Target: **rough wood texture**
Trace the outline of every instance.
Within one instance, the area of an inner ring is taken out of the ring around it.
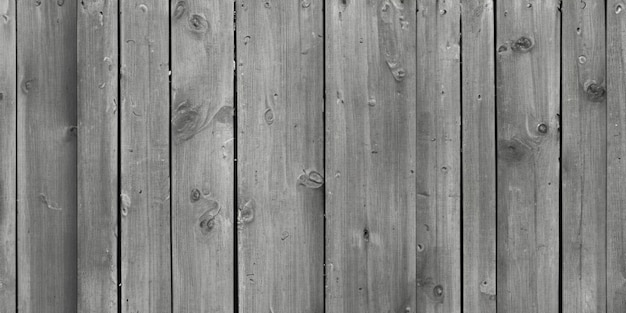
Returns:
[[[562,41],[567,44],[567,48],[562,49],[562,123],[563,127],[561,160],[562,166],[562,207],[561,211],[562,237],[562,311],[576,313],[606,312],[606,173],[606,141],[606,62],[605,33],[605,5],[603,0],[586,0],[584,5],[574,1],[564,1],[562,11]]]
[[[233,122],[234,74],[234,3],[230,1],[181,1],[171,1],[172,96],[171,102],[172,195],[173,267],[174,312],[234,312],[234,301],[234,245],[234,131]]]
[[[560,16],[558,0],[529,2],[506,0],[497,3],[496,73],[497,89],[497,226],[497,304],[499,312],[521,312],[558,313],[559,295],[559,122],[560,58]]]
[[[16,123],[17,62],[16,57],[16,0],[0,0],[0,131],[0,255],[0,312],[15,312],[17,304],[16,263],[17,258],[16,251],[16,187],[17,179],[16,162],[17,158],[16,143],[17,134]]]
[[[416,170],[416,91],[416,37],[415,6],[413,1],[377,1],[367,4],[356,1],[336,1],[326,0],[326,155],[326,286],[326,312],[420,312],[420,307],[416,307],[416,288],[420,285],[420,298],[425,294],[433,295],[433,288],[439,283],[431,282],[429,291],[421,293],[429,282],[426,278],[416,283],[416,250],[420,247],[416,242],[415,188]],[[417,228],[435,227],[430,221],[418,220]],[[421,250],[434,251],[437,247],[423,242]]]
[[[463,3],[462,12],[463,47],[462,52],[463,67],[462,72],[462,102],[463,174],[463,292],[463,311],[471,313],[496,313],[496,183],[495,116],[494,11],[494,0],[472,0]]]
[[[62,313],[77,311],[77,229],[76,218],[77,196],[77,150],[76,65],[77,55],[76,0],[58,1],[18,1],[18,81],[19,85],[18,106],[18,295],[19,313],[55,312]]]
[[[169,128],[170,107],[169,74],[169,6],[165,1],[151,2],[129,0],[120,2],[121,16],[121,109],[121,193],[120,198],[121,230],[122,312],[170,312],[172,305],[170,213],[170,151]]]
[[[417,200],[417,312],[438,312],[461,313],[461,241],[460,237],[461,179],[461,92],[460,5],[459,1],[436,2],[419,0],[417,10],[417,154],[416,158],[417,184],[416,188]]]
[[[118,183],[118,116],[117,112],[118,82],[117,56],[118,50],[118,15],[116,2],[102,1],[82,2],[77,12],[78,73],[78,148],[77,177],[78,208],[77,212],[78,252],[78,312],[118,312],[117,287]]]
[[[256,1],[238,1],[237,15],[238,149],[238,220],[239,312],[323,312],[324,288],[324,200],[323,55],[323,0],[291,1]]]

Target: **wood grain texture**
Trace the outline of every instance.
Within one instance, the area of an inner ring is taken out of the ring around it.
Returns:
[[[77,41],[76,14],[77,4],[75,0],[55,1],[18,1],[18,80],[19,85],[18,104],[18,308],[20,313],[56,312],[60,313],[75,312],[77,308],[77,228],[76,219],[77,197],[77,104],[76,80],[77,66]]]
[[[237,100],[238,220],[239,312],[323,312],[324,296],[324,198],[323,55],[323,0],[291,1],[254,1],[237,1]]]
[[[120,110],[121,118],[121,234],[122,312],[171,312],[172,302],[170,213],[170,141],[169,137],[170,103],[169,76],[169,5],[164,1],[151,1],[128,0],[120,2],[121,18],[121,106]]]
[[[562,157],[562,181],[561,185],[562,201],[561,217],[562,233],[562,311],[576,313],[606,312],[606,200],[607,158],[606,92],[605,3],[600,0],[586,0],[583,5],[574,1],[564,1],[562,11],[562,40],[567,47],[562,49]]]
[[[78,208],[77,212],[78,256],[78,295],[77,312],[118,312],[117,286],[118,184],[118,116],[117,112],[118,94],[118,8],[116,2],[102,1],[82,2],[77,11],[77,61],[78,123],[77,180]]]
[[[427,279],[416,281],[416,250],[416,200],[415,196],[416,164],[416,79],[420,74],[416,72],[416,38],[415,5],[413,1],[336,1],[326,0],[326,37],[326,191],[326,312],[419,312],[423,305],[416,301],[417,286],[421,291]],[[425,228],[429,221],[418,220],[417,227]],[[434,245],[426,247],[430,252],[435,249]],[[433,295],[433,284],[427,294]]]
[[[234,245],[234,129],[233,124],[234,100],[234,1],[184,1],[171,1],[172,96],[171,101],[172,197],[173,267],[174,312],[233,312],[235,308],[234,299]]]
[[[558,0],[527,2],[508,0],[497,3],[496,73],[497,91],[497,247],[497,304],[499,312],[529,312],[558,313],[559,295],[559,137],[560,77],[560,16]]]
[[[460,236],[461,192],[461,71],[460,22],[461,7],[459,1],[440,2],[420,0],[417,5],[417,139],[417,226],[417,312],[461,312],[461,240]]]
[[[15,312],[17,304],[16,263],[17,259],[16,250],[16,208],[17,158],[16,141],[17,137],[16,110],[17,77],[16,38],[16,0],[0,0],[0,60],[0,148],[0,201],[0,312]]]
[[[463,47],[462,52],[462,136],[463,222],[463,311],[471,313],[496,313],[496,192],[495,85],[495,48],[494,0],[472,0],[463,3],[462,12]]]

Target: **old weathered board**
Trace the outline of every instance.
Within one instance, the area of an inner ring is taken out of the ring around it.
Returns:
[[[16,0],[0,0],[0,7],[0,65],[0,195],[0,312],[16,312],[17,302],[16,263],[17,259],[16,250],[16,188],[17,176],[16,164],[17,158],[16,141],[17,137],[16,120],[17,67],[16,50]]]
[[[355,1],[327,1],[325,9],[325,47],[326,103],[325,107],[326,137],[325,166],[326,172],[326,312],[384,312],[419,311],[427,304],[417,301],[416,295],[419,287],[420,300],[424,295],[432,295],[441,282],[433,282],[425,278],[416,282],[416,258],[421,261],[425,251],[434,251],[436,244],[429,242],[416,243],[416,228],[436,230],[429,219],[416,221],[416,167],[416,90],[416,37],[415,4],[411,1],[377,1],[368,5]]]
[[[559,185],[560,29],[559,0],[525,2],[508,0],[498,2],[496,6],[496,24],[497,140],[497,304],[498,312],[526,312],[557,313],[559,303]]]
[[[462,54],[462,139],[463,219],[463,272],[463,311],[471,313],[496,313],[496,191],[495,110],[495,49],[494,0],[473,0],[462,3],[462,16],[463,45]]]
[[[121,312],[169,312],[172,306],[170,208],[170,147],[169,132],[170,126],[169,45],[169,5],[163,1],[130,1],[120,1],[121,24],[120,35],[120,100],[121,142],[120,147],[121,169],[120,217],[121,223]]]
[[[20,313],[55,312],[62,313],[75,312],[77,308],[77,228],[76,219],[77,197],[77,98],[76,88],[77,62],[76,12],[77,2],[73,0],[57,1],[17,1],[17,41],[19,94],[17,95],[18,119],[17,145],[18,199],[18,304]]]
[[[234,226],[234,109],[234,1],[193,1],[172,1],[170,9],[171,23],[171,58],[172,78],[171,95],[172,213],[173,304],[174,312],[233,312],[235,307],[234,298],[235,291]]]

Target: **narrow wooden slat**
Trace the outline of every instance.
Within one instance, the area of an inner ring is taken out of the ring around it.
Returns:
[[[0,312],[15,312],[17,303],[16,264],[16,191],[17,174],[16,167],[17,154],[16,147],[17,132],[16,125],[17,62],[16,57],[16,0],[0,0],[0,50],[0,179],[0,236],[1,240],[0,245]]]
[[[496,184],[495,117],[495,73],[494,56],[495,50],[494,0],[473,0],[464,2],[462,8],[462,21],[463,41],[462,58],[463,62],[462,75],[462,124],[463,152],[462,157],[463,201],[463,311],[470,313],[496,313]]]
[[[416,301],[417,288],[421,288],[417,298],[432,294],[436,286],[443,283],[422,279],[416,282],[416,258],[421,261],[424,251],[435,251],[436,245],[429,242],[416,243],[416,228],[435,230],[437,226],[425,220],[416,220],[416,168],[416,78],[420,76],[416,71],[416,37],[415,2],[389,0],[369,2],[326,0],[326,38],[326,183],[326,312],[424,312],[425,303]],[[446,299],[455,300],[450,285],[446,285]]]
[[[558,313],[559,293],[559,163],[560,17],[558,0],[538,1],[525,1],[507,0],[496,3],[496,29],[497,135],[497,298],[498,312],[522,312]]]
[[[572,1],[564,1],[562,12],[562,40],[566,46],[562,51],[562,132],[562,214],[562,311],[575,313],[606,312],[606,178],[606,152],[607,133],[606,120],[606,91],[605,5],[603,0],[586,0],[583,4]]]
[[[164,1],[151,1],[130,0],[120,1],[121,19],[121,84],[121,193],[120,198],[121,230],[122,312],[170,312],[172,304],[170,213],[170,151],[169,128],[170,107],[169,74],[169,4]]]
[[[233,108],[234,88],[233,62],[234,58],[234,3],[230,1],[171,1],[171,51],[172,68],[171,115],[172,183],[173,287],[174,312],[234,312],[234,303],[234,146]]]
[[[78,199],[77,221],[78,241],[78,312],[117,312],[117,278],[118,174],[118,116],[117,112],[118,82],[117,56],[118,48],[118,8],[115,2],[104,1],[82,2],[77,12],[78,78],[78,157],[77,161]]]
[[[77,3],[73,0],[52,1],[18,1],[18,81],[19,85],[18,104],[18,303],[20,313],[56,312],[60,313],[75,312],[77,308],[77,226],[76,222],[77,192],[77,110],[76,75],[77,71],[76,18]]]
[[[459,1],[440,2],[419,0],[417,10],[417,154],[416,158],[417,176],[417,288],[417,312],[461,312],[461,241],[460,236],[461,176],[461,76],[460,21],[461,7]]]
[[[237,98],[238,218],[239,312],[323,312],[324,236],[324,198],[323,53],[323,0],[289,1],[243,1],[237,9]]]

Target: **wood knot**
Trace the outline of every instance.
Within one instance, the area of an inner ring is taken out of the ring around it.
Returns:
[[[366,227],[363,231],[363,239],[365,242],[369,242],[370,236],[369,230]]]
[[[510,140],[499,140],[497,150],[498,158],[510,162],[517,162],[522,161],[530,150],[530,147],[523,143],[518,139],[515,138]]]
[[[256,205],[254,199],[242,199],[239,206],[238,210],[237,223],[239,229],[243,229],[244,226],[250,223],[254,220]]]
[[[433,289],[433,296],[434,294],[435,298],[439,298],[443,297],[444,293],[443,287],[440,285],[436,285]]]
[[[190,139],[207,127],[209,121],[207,116],[203,116],[200,112],[200,108],[192,104],[190,101],[186,100],[179,104],[174,111],[172,121],[173,131],[175,136],[178,141],[185,141]]]
[[[541,134],[546,134],[548,132],[548,128],[547,124],[543,123],[541,123],[537,125],[537,131]]]
[[[187,3],[184,1],[178,1],[175,6],[174,10],[173,15],[175,19],[180,19],[186,13],[187,9]]]
[[[497,48],[497,53],[501,55],[507,53],[509,50],[509,42],[502,44]]]
[[[31,79],[23,82],[21,88],[23,92],[27,94],[35,88],[36,79]]]
[[[191,193],[190,197],[192,202],[195,202],[201,199],[202,195],[200,191],[196,188],[194,188],[191,192]]]
[[[522,36],[513,43],[511,47],[513,51],[520,52],[527,52],[531,50],[534,46],[534,42],[531,38],[524,36]]]
[[[606,92],[605,88],[594,80],[587,80],[584,85],[584,90],[587,96],[587,97],[590,101],[597,102],[601,101],[605,98]]]
[[[407,74],[406,70],[403,67],[399,62],[392,60],[387,60],[386,62],[390,70],[393,77],[397,82],[401,82],[402,81],[406,78]]]
[[[324,183],[324,177],[318,172],[314,170],[304,170],[302,174],[299,175],[297,181],[299,186],[300,185],[309,188],[316,189],[321,187]]]
[[[201,34],[205,33],[209,30],[210,26],[208,20],[207,22],[206,18],[198,14],[192,14],[188,22],[189,30],[197,34]]]
[[[305,9],[310,7],[311,3],[310,0],[302,0],[301,3],[302,8],[306,8]]]

